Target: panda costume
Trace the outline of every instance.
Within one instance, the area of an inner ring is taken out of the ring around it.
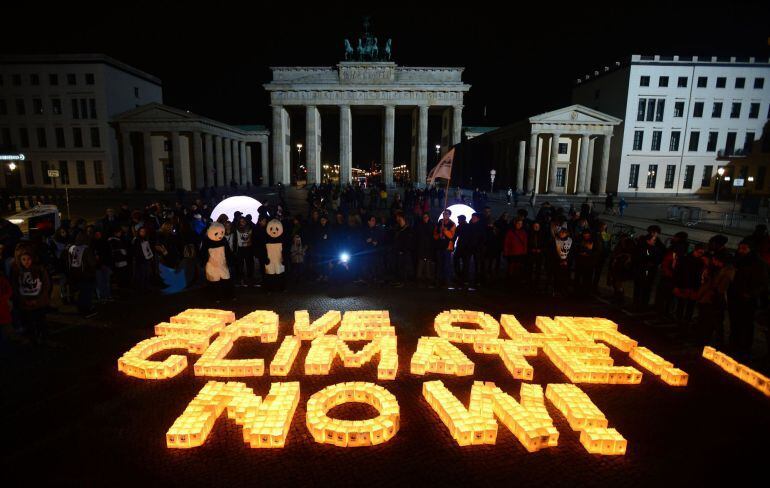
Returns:
[[[265,266],[265,279],[268,290],[282,289],[282,276],[285,269],[283,263],[283,226],[281,220],[274,219],[269,221],[266,227],[266,252],[267,260]]]
[[[230,280],[230,274],[227,262],[227,248],[225,238],[225,228],[221,223],[213,222],[206,231],[206,238],[203,244],[204,245],[203,254],[206,260],[205,265],[205,272],[206,278],[210,285],[218,290],[218,300],[225,298],[231,293]]]

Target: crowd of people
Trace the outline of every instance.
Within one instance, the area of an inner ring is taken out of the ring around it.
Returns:
[[[737,357],[746,358],[751,350],[756,313],[767,306],[767,266],[770,261],[770,238],[764,225],[742,241],[734,253],[726,249],[728,238],[717,234],[707,243],[691,243],[682,231],[664,244],[659,226],[653,225],[640,235],[612,233],[590,201],[569,209],[550,205],[518,207],[518,199],[508,199],[501,214],[494,215],[483,192],[475,190],[470,201],[457,189],[404,187],[403,192],[374,187],[321,185],[307,188],[307,208],[289,212],[281,188],[276,201],[262,205],[256,215],[236,213],[232,221],[227,215],[211,215],[218,197],[206,191],[193,201],[154,202],[136,210],[123,205],[94,222],[66,222],[49,237],[37,232],[26,238],[10,221],[0,219],[0,251],[3,261],[0,285],[0,324],[9,324],[35,342],[46,339],[45,314],[60,302],[73,304],[85,318],[97,314],[96,303],[111,301],[113,290],[141,293],[165,289],[164,270],[184,273],[186,287],[204,285],[205,235],[211,221],[224,224],[227,262],[235,287],[261,287],[267,262],[268,222],[275,218],[283,223],[283,263],[288,273],[281,277],[281,288],[291,288],[305,282],[322,282],[372,284],[379,286],[472,289],[503,285],[514,291],[583,299],[597,292],[604,279],[614,301],[623,306],[627,289],[633,288],[631,307],[641,313],[652,308],[678,321],[690,340],[729,348]],[[468,203],[480,211],[469,216],[452,214],[443,204]],[[725,321],[729,318],[729,338],[724,345]],[[602,210],[611,210],[612,200]]]

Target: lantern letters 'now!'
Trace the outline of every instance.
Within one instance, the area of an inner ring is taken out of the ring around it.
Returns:
[[[618,325],[608,319],[581,317],[536,317],[537,333],[526,330],[514,315],[502,315],[499,322],[488,314],[475,311],[451,310],[438,313],[433,324],[437,336],[420,337],[409,364],[409,373],[416,376],[435,375],[473,377],[475,364],[457,345],[471,345],[475,354],[497,355],[513,378],[528,381],[521,383],[518,400],[493,383],[474,381],[467,407],[436,378],[423,382],[422,395],[458,445],[495,444],[500,421],[529,452],[558,446],[559,435],[545,406],[546,398],[565,417],[587,452],[602,455],[625,455],[627,442],[617,430],[610,428],[606,417],[576,384],[591,383],[639,385],[644,373],[632,366],[616,366],[610,354],[610,346],[627,354],[630,360],[671,386],[686,386],[688,374],[618,331]],[[336,358],[344,368],[359,368],[377,358],[377,380],[396,380],[399,363],[396,332],[387,311],[329,311],[312,321],[307,311],[295,311],[293,335],[285,335],[266,371],[264,358],[226,359],[234,344],[241,337],[259,338],[262,343],[273,343],[279,340],[279,316],[272,311],[256,310],[238,319],[229,310],[189,309],[154,327],[156,336],[139,342],[118,360],[118,371],[141,380],[162,380],[181,375],[188,367],[188,356],[172,354],[162,360],[149,359],[155,354],[180,349],[200,356],[192,368],[195,376],[222,378],[263,376],[332,375]],[[273,382],[263,399],[242,382],[208,381],[168,430],[165,441],[169,448],[192,448],[202,445],[223,411],[242,428],[245,442],[254,448],[283,448],[300,398],[300,382]],[[348,382],[331,385],[311,395],[306,405],[306,427],[315,442],[343,447],[364,447],[388,442],[396,436],[401,422],[398,399],[384,387],[370,382]],[[549,384],[545,387],[532,383],[536,373],[526,359],[542,352],[572,384]],[[349,402],[365,403],[378,410],[379,416],[366,420],[339,420],[329,416],[330,409]],[[303,368],[293,367],[304,342],[309,342]],[[725,367],[735,368],[715,352],[707,351],[703,355]],[[367,341],[366,345],[354,353],[347,341]],[[757,389],[766,388],[766,380],[755,379]]]

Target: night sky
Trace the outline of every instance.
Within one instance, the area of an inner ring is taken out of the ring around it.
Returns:
[[[371,30],[383,44],[386,38],[393,38],[393,60],[400,65],[425,66],[465,66],[464,80],[473,86],[465,100],[464,125],[503,125],[568,104],[575,78],[632,54],[770,55],[770,2],[647,2],[573,2],[562,5],[556,2],[530,2],[540,9],[528,10],[516,3],[505,3],[513,7],[503,11],[497,2],[444,2],[426,6],[414,1],[402,4],[380,1],[358,2],[352,6],[320,1],[306,8],[294,2],[273,2],[274,7],[263,7],[260,1],[241,4],[222,2],[202,3],[190,2],[171,7],[159,3],[109,3],[121,7],[95,7],[90,10],[27,3],[35,8],[4,7],[1,51],[8,53],[46,53],[101,52],[162,78],[165,103],[232,124],[271,124],[269,98],[261,85],[269,80],[269,66],[331,66],[343,59],[343,38],[357,38],[362,31],[362,16],[371,16]],[[354,114],[354,162],[379,156],[379,119]],[[324,117],[324,159],[336,153],[336,116],[331,113]],[[408,157],[408,116],[397,117],[397,162]],[[304,115],[299,111],[293,115],[292,138],[303,139]],[[429,147],[438,139],[438,118],[430,120]]]

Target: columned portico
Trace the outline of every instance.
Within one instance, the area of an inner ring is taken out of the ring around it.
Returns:
[[[200,132],[192,132],[193,157],[195,169],[194,172],[195,179],[193,188],[205,186],[205,172],[203,156],[203,138]]]
[[[222,137],[216,136],[214,138],[215,166],[216,164],[216,182],[217,186],[224,186],[226,183],[226,179],[225,166],[223,157],[223,141]]]
[[[427,176],[427,147],[428,125],[428,106],[420,106],[418,116],[418,136],[417,140],[418,148],[417,156],[416,183],[421,185],[424,184]]]
[[[385,116],[383,128],[383,162],[382,166],[383,172],[383,182],[390,187],[393,183],[394,148],[395,140],[395,106],[389,105],[385,107]]]
[[[557,133],[551,134],[551,142],[549,158],[548,177],[548,186],[546,192],[549,193],[554,193],[557,185],[557,177],[558,173],[557,169],[559,150],[559,143],[561,134]]]
[[[340,105],[340,159],[339,163],[340,167],[340,182],[344,184],[350,182],[352,174],[352,120],[351,109],[349,105]]]
[[[309,104],[306,108],[306,156],[307,182],[309,185],[321,183],[321,119],[319,111],[317,107]]]
[[[205,165],[205,184],[208,186],[214,186],[215,182],[214,150],[213,135],[208,133],[204,135],[205,148],[206,152]]]

